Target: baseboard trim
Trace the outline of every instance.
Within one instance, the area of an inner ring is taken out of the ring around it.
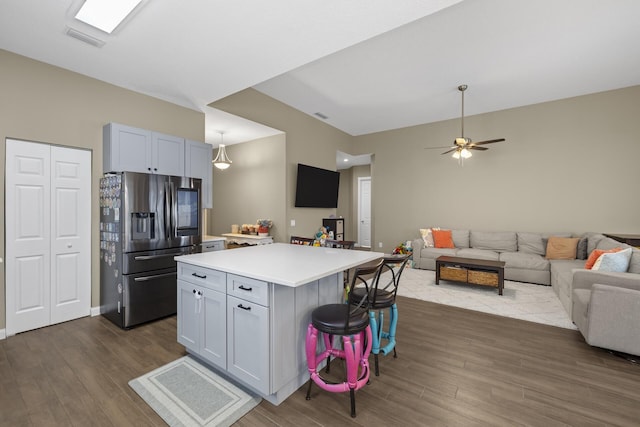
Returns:
[[[101,306],[96,306],[98,307],[91,307],[91,309],[90,313],[91,317],[93,317],[97,316],[101,314],[100,307]]]
[[[0,329],[0,340],[5,339],[6,339],[6,329]]]

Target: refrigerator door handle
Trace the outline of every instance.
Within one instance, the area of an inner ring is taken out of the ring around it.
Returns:
[[[172,239],[178,235],[178,206],[177,208],[178,200],[176,190],[174,182],[170,182],[171,195],[172,199],[171,203],[172,209]]]
[[[164,218],[164,226],[165,238],[170,239],[171,219],[171,195],[169,190],[169,186],[166,181],[164,184],[164,210],[163,214]]]
[[[178,273],[175,272],[170,272],[172,273],[167,273],[156,275],[146,276],[133,278],[135,282],[147,281],[165,277],[174,276]]]

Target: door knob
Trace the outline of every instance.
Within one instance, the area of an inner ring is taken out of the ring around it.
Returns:
[[[67,244],[67,248],[72,248],[72,244]]]

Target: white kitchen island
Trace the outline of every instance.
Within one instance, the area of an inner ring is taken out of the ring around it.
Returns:
[[[255,391],[271,403],[278,405],[308,380],[305,350],[305,337],[312,310],[319,305],[341,301],[343,293],[343,271],[381,257],[382,253],[275,243],[225,251],[203,253],[176,257],[178,265],[178,340],[187,350],[226,376]]]

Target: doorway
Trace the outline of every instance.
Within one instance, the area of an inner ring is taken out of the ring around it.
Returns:
[[[91,151],[69,148],[40,143],[6,139],[6,200],[5,205],[6,245],[6,336],[89,315],[91,300]]]
[[[371,247],[371,177],[358,177],[358,242],[360,247]]]

